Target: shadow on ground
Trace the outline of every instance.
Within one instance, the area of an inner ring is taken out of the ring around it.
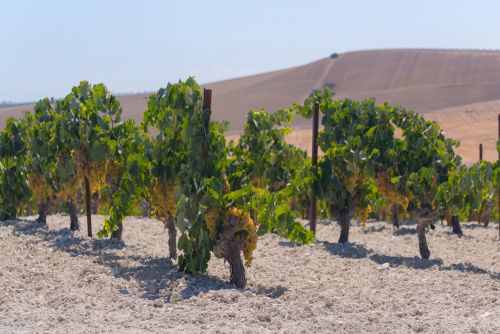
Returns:
[[[18,218],[8,221],[0,222],[0,226],[13,226],[15,235],[23,234],[37,237],[48,243],[49,248],[55,247],[58,251],[68,253],[71,257],[84,256],[93,257],[93,262],[97,265],[81,279],[91,285],[95,274],[106,272],[109,275],[130,281],[133,277],[139,284],[137,296],[154,301],[159,298],[170,298],[173,292],[159,292],[165,289],[175,289],[184,300],[202,293],[223,290],[237,290],[241,292],[249,291],[261,295],[266,295],[271,298],[278,298],[289,290],[281,285],[267,287],[263,285],[239,289],[216,276],[202,275],[191,276],[179,271],[177,264],[173,264],[167,253],[164,257],[144,255],[137,255],[144,250],[137,246],[128,246],[126,242],[107,239],[87,239],[77,235],[73,237],[73,232],[66,228],[59,230],[48,230],[47,225],[36,223],[30,218]],[[126,250],[134,252],[134,255],[117,255],[114,250]],[[125,288],[118,291],[123,294],[131,294]],[[79,235],[86,232],[80,230]]]
[[[452,264],[448,266],[439,265],[440,259],[429,260],[416,257],[391,256],[379,254],[374,250],[365,248],[363,244],[347,243],[342,244],[325,241],[315,240],[314,244],[323,244],[326,250],[335,256],[352,259],[360,259],[367,258],[380,265],[387,263],[392,267],[404,266],[419,270],[437,269],[442,270],[454,270],[462,272],[470,272],[478,274],[489,274],[492,279],[500,279],[500,273],[492,273],[487,270],[477,267],[470,263],[466,263]],[[409,221],[400,222],[400,228],[391,233],[395,236],[417,235],[416,227],[417,223]],[[372,220],[367,223],[367,229],[361,233],[367,234],[389,230],[394,228],[388,222],[387,226],[383,225],[377,228],[369,223],[376,221]],[[338,223],[330,220],[322,220],[317,222],[318,225],[330,226]],[[297,247],[298,245],[285,241],[279,241],[279,245],[283,247]],[[462,228],[483,228],[485,227],[475,224],[463,224]],[[456,236],[456,234],[451,231],[442,231],[438,232],[449,236]],[[350,225],[356,225],[356,221],[352,221]],[[402,226],[416,226],[414,227],[404,227]],[[362,225],[358,222],[358,226]]]

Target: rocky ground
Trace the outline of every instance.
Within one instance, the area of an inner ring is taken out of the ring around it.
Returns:
[[[500,332],[500,275],[500,248],[497,241],[498,225],[483,228],[474,223],[463,223],[464,237],[459,238],[440,224],[427,234],[432,260],[419,259],[416,225],[408,223],[396,231],[386,222],[369,222],[367,231],[362,231],[357,222],[352,222],[350,244],[335,244],[341,230],[335,223],[323,222],[318,225],[317,240],[311,245],[297,247],[273,234],[260,238],[252,267],[247,270],[247,289],[238,289],[228,284],[229,269],[222,260],[212,259],[207,274],[193,277],[177,272],[177,263],[168,259],[168,235],[159,221],[130,217],[125,220],[124,241],[119,243],[86,237],[86,219],[81,216],[82,233],[74,235],[69,230],[69,216],[55,215],[48,218],[48,227],[33,222],[36,217],[27,217],[0,223],[0,333],[90,333],[113,332],[128,333],[147,332],[170,333],[253,333],[394,332],[403,333],[424,332],[435,333]],[[104,216],[93,216],[94,234],[102,224]]]

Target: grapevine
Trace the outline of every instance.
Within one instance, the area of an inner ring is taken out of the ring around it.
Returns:
[[[123,164],[115,160],[108,160],[107,165],[106,176],[108,176],[112,179],[119,179],[123,173]]]
[[[27,153],[26,132],[26,124],[24,120],[16,120],[13,118],[9,118],[6,123],[6,127],[0,133],[0,219],[4,220],[16,216],[18,207],[30,201],[32,197],[32,192],[29,187],[28,182],[28,167],[26,153]]]
[[[257,246],[257,242],[258,238],[255,225],[248,212],[246,212],[241,215],[239,227],[236,231],[235,241],[242,242],[244,246],[242,250],[244,255],[245,261],[245,267],[250,267],[253,259],[252,255]],[[241,234],[237,233],[241,231],[246,232],[246,237],[242,237]]]
[[[387,200],[386,209],[387,209],[391,206],[393,202],[395,202],[402,206],[405,211],[407,208],[409,203],[409,199],[401,194],[394,192],[394,186],[389,175],[386,171],[379,171],[377,174],[378,192],[385,196]]]
[[[356,171],[354,172],[349,172],[345,173],[339,172],[338,174],[348,193],[350,193],[352,196],[355,195],[355,188],[359,173],[359,166],[356,166]],[[350,174],[347,177],[346,174]]]
[[[485,212],[486,206],[486,202],[484,201],[482,201],[480,208],[477,212],[476,210],[476,215],[477,221],[479,225],[482,225],[483,220]]]
[[[152,217],[163,221],[169,217],[173,217],[177,214],[176,204],[174,198],[174,187],[178,185],[178,182],[175,183],[168,179],[165,186],[157,179],[155,185],[152,191],[147,190],[148,196],[151,202],[152,210]]]
[[[95,193],[96,191],[100,191],[102,187],[106,184],[107,161],[101,161],[95,160],[90,163],[88,161],[83,150],[84,149],[78,149],[74,154],[73,158],[78,168],[77,176],[78,180],[83,180],[86,176],[89,182],[91,193]]]
[[[368,198],[372,193],[371,184],[366,182],[356,182],[360,179],[377,179],[377,172],[391,168],[394,163],[394,128],[391,123],[391,118],[397,108],[393,108],[387,104],[376,107],[374,99],[366,100],[360,103],[351,100],[333,101],[331,89],[325,87],[324,93],[319,92],[310,95],[303,105],[292,105],[297,113],[307,118],[311,118],[314,104],[318,103],[321,116],[321,123],[326,126],[318,135],[318,145],[325,154],[323,158],[318,161],[317,167],[313,168],[312,189],[317,198],[326,202],[331,217],[338,221],[341,227],[340,243],[348,242],[350,219],[357,211],[365,210],[369,204]]]
[[[220,216],[219,210],[215,207],[213,205],[210,209],[204,212],[204,217],[207,224],[207,228],[209,229],[210,233],[209,235],[210,239],[214,240],[216,238],[217,234],[217,228],[216,223]]]
[[[366,224],[368,216],[368,214],[372,212],[370,205],[365,208],[358,208],[358,212],[362,226],[362,230],[365,230],[366,228]]]
[[[29,176],[28,181],[30,189],[34,192],[36,199],[40,204],[47,201],[53,196],[53,192],[51,187],[47,183],[45,179],[41,177],[38,173],[32,172]]]

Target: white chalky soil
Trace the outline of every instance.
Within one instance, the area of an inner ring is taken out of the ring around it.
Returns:
[[[386,222],[367,223],[368,230],[363,232],[357,222],[352,222],[349,244],[337,245],[340,229],[335,223],[318,223],[317,241],[311,245],[297,247],[273,234],[260,238],[252,267],[247,270],[247,289],[238,289],[228,284],[229,269],[222,260],[211,259],[207,275],[190,277],[177,272],[177,263],[168,259],[168,235],[159,221],[130,217],[125,220],[124,242],[117,244],[86,236],[86,217],[80,217],[82,231],[74,237],[69,230],[70,220],[68,215],[56,215],[48,217],[48,228],[33,222],[36,217],[27,217],[0,223],[0,333],[95,333],[108,332],[131,333],[143,332],[164,333],[279,333],[370,332],[411,333],[500,332],[500,275],[500,247],[497,242],[498,224],[485,228],[469,222],[462,225],[463,239],[451,234],[450,229],[437,224],[436,230],[426,233],[432,260],[420,260],[415,224],[403,225],[397,232]],[[102,225],[104,216],[93,216],[94,234]]]

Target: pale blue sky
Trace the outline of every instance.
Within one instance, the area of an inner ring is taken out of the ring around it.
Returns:
[[[72,86],[85,79],[93,83],[104,82],[114,93],[153,91],[173,81],[193,75],[200,84],[302,65],[328,56],[332,53],[371,49],[408,48],[500,49],[500,1],[407,1],[403,0],[393,1],[258,1],[123,1],[17,1],[0,0],[0,100],[16,102],[34,101],[44,97],[61,97],[70,92]]]

